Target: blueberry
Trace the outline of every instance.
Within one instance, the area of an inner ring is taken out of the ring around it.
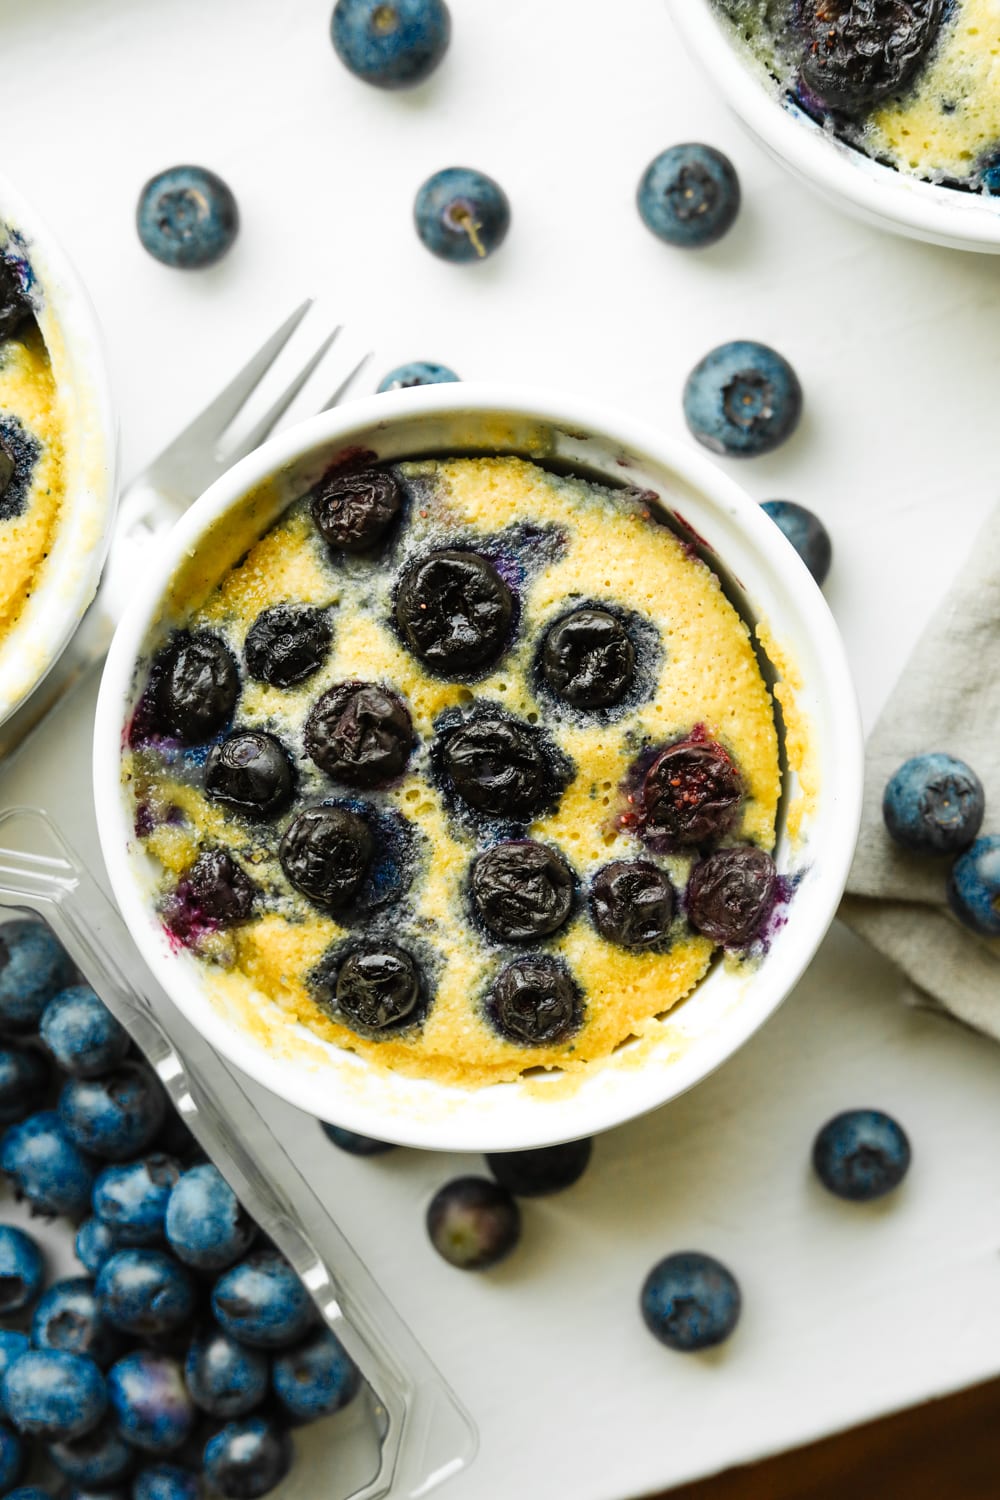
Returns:
[[[220,260],[232,246],[239,228],[239,215],[236,200],[230,188],[218,175],[203,167],[180,165],[166,170],[151,178],[142,189],[138,202],[136,220],[139,237],[145,249],[160,262],[173,268],[194,269],[208,266]]]
[[[360,553],[369,551],[381,541],[400,513],[403,501],[402,487],[396,475],[384,468],[345,472],[335,471],[321,482],[312,493],[311,512],[315,524],[329,547],[335,552]]]
[[[409,563],[400,580],[395,605],[395,620],[404,643],[431,671],[450,679],[464,680],[470,673],[478,673],[495,663],[507,646],[514,605],[512,594],[492,562],[475,552],[441,550]]]
[[[22,1438],[11,1428],[0,1422],[0,1494],[6,1495],[17,1483],[22,1476],[27,1465],[27,1455]]]
[[[166,1212],[165,1229],[168,1243],[180,1260],[201,1271],[216,1271],[226,1268],[247,1252],[255,1236],[256,1226],[242,1207],[232,1189],[214,1165],[205,1162],[186,1171],[171,1192]]]
[[[466,262],[485,258],[498,249],[506,237],[510,224],[510,204],[500,185],[485,174],[473,169],[454,167],[441,170],[430,177],[419,190],[414,205],[415,224],[421,241],[436,256],[451,262]]]
[[[486,1003],[487,1016],[494,1028],[504,1039],[523,1046],[551,1046],[563,1043],[578,1030],[582,1022],[582,1003],[579,989],[565,965],[559,959],[546,955],[519,958],[502,968],[494,981]]]
[[[635,649],[622,621],[607,610],[585,606],[573,610],[550,627],[543,641],[540,658],[541,673],[552,692],[575,708],[592,709],[610,706],[619,703],[633,682],[635,670]]]
[[[75,1076],[91,1078],[110,1070],[123,1061],[129,1049],[130,1041],[128,1034],[92,989],[85,985],[77,985],[61,991],[47,1005],[40,1022],[40,1036],[59,1067]]]
[[[317,766],[332,778],[355,787],[369,788],[383,786],[401,774],[416,742],[409,710],[399,695],[372,683],[351,681],[337,684],[318,699],[307,717],[304,728],[305,751]]]
[[[803,394],[795,372],[783,357],[768,346],[748,341],[737,341],[714,348],[690,373],[684,391],[684,413],[689,429],[698,441],[714,452],[734,456],[751,456],[770,452],[790,437],[800,421]]]
[[[793,501],[775,500],[763,502],[760,508],[772,518],[799,555],[818,585],[822,586],[828,576],[832,562],[832,542],[829,533],[820,518],[805,507]]]
[[[15,266],[0,256],[0,341],[5,341],[17,335],[34,316],[32,307],[23,287]]]
[[[664,151],[650,163],[639,184],[637,199],[639,212],[646,226],[657,236],[669,244],[683,248],[701,248],[714,244],[728,232],[737,217],[741,200],[739,179],[731,162],[723,153],[708,145],[689,143],[674,146]]]
[[[331,34],[334,47],[342,63],[360,79],[386,89],[404,88],[419,84],[431,74],[441,61],[449,45],[451,26],[449,11],[443,0],[337,0],[331,19]]]
[[[772,906],[776,877],[774,862],[768,853],[752,846],[736,846],[718,851],[696,865],[691,874],[686,895],[688,920],[694,929],[714,942],[730,948],[742,948],[752,941]]]
[[[154,1074],[145,1066],[128,1064],[98,1080],[70,1079],[63,1088],[59,1103],[59,1116],[67,1135],[82,1149],[100,1157],[115,1161],[127,1160],[149,1145],[162,1125],[166,1106],[163,1090]]]
[[[36,1031],[49,998],[72,982],[74,975],[73,964],[50,930],[41,921],[19,920],[0,925],[0,1032],[20,1034]]]
[[[156,658],[151,676],[155,692],[155,717],[159,727],[185,744],[203,744],[226,726],[233,716],[240,690],[238,669],[232,653],[220,638],[206,631],[193,635],[181,631]]]
[[[442,734],[437,748],[442,771],[452,790],[472,811],[507,820],[529,821],[554,804],[565,783],[565,776],[547,752],[546,738],[538,728],[486,707]]]
[[[361,1378],[358,1369],[336,1336],[328,1329],[322,1328],[294,1350],[278,1355],[273,1361],[272,1378],[275,1393],[283,1408],[298,1422],[307,1423],[332,1414],[347,1405],[360,1390]]]
[[[106,1417],[99,1425],[81,1437],[50,1446],[49,1453],[51,1460],[66,1478],[86,1490],[116,1484],[128,1478],[133,1468],[135,1457],[133,1450],[118,1431],[113,1418]]]
[[[115,1330],[105,1321],[100,1310],[93,1280],[83,1277],[74,1277],[55,1282],[45,1293],[35,1309],[31,1327],[32,1342],[37,1349],[54,1349],[87,1356],[103,1368],[111,1364],[123,1351],[123,1342]]]
[[[20,1311],[33,1304],[41,1289],[45,1272],[43,1256],[35,1240],[23,1230],[11,1225],[0,1224],[0,1316]]]
[[[415,1019],[422,997],[421,975],[415,960],[406,952],[388,943],[370,942],[349,952],[338,968],[334,987],[335,1016],[360,1033],[381,1033]]]
[[[870,1201],[881,1197],[897,1187],[906,1175],[911,1159],[910,1145],[905,1133],[895,1120],[880,1111],[868,1109],[844,1111],[831,1119],[819,1132],[813,1146],[813,1165],[822,1184],[838,1197],[852,1201]]]
[[[22,516],[27,506],[37,465],[42,453],[41,444],[21,423],[14,414],[0,414],[0,521],[7,521]]]
[[[11,1490],[4,1496],[4,1500],[52,1500],[51,1492],[34,1485],[28,1485]],[[118,1500],[118,1496],[113,1499]]]
[[[969,847],[979,832],[985,812],[984,788],[976,773],[964,762],[946,753],[928,753],[906,760],[887,782],[883,797],[883,814],[886,826],[893,839],[904,848],[920,854],[956,853]]]
[[[2,1388],[3,1403],[10,1420],[19,1431],[52,1442],[60,1442],[78,1437],[96,1426],[104,1414],[108,1402],[104,1376],[94,1361],[82,1355],[60,1350],[45,1349],[26,1352],[7,1369]]]
[[[674,893],[668,874],[647,861],[623,861],[610,862],[593,876],[590,893],[590,912],[597,931],[608,941],[628,950],[640,950],[662,942],[669,931],[674,911]]]
[[[698,1252],[680,1252],[668,1256],[656,1264],[648,1274],[642,1290],[640,1304],[643,1320],[653,1336],[670,1348],[683,1352],[700,1351],[720,1344],[732,1334],[741,1313],[741,1296],[738,1284],[729,1270],[711,1256]]]
[[[171,1256],[159,1250],[145,1248],[117,1250],[103,1265],[96,1280],[96,1291],[102,1314],[108,1323],[127,1334],[156,1336],[177,1330],[193,1315],[197,1298],[196,1289],[190,1272]]]
[[[346,807],[316,806],[304,810],[289,824],[279,847],[279,861],[289,882],[320,908],[335,911],[347,904],[358,892],[368,873],[374,849],[372,834],[366,820]]]
[[[381,393],[439,383],[456,383],[460,381],[460,377],[448,367],[437,363],[422,361],[413,361],[394,368],[385,375],[377,387],[377,392]]]
[[[860,3],[856,0],[802,0],[795,15],[801,35],[802,78],[809,90],[825,107],[849,113],[864,113],[881,100],[899,91],[909,82],[934,43],[946,0],[892,0],[891,4]]]
[[[224,930],[250,920],[259,893],[256,885],[228,852],[221,849],[210,849],[202,852],[181,877],[173,894],[167,898],[162,908],[165,923],[170,931],[183,942],[190,943],[206,932]]]
[[[270,1369],[268,1357],[257,1350],[245,1347],[219,1328],[213,1326],[195,1336],[189,1348],[185,1363],[185,1377],[188,1389],[196,1404],[211,1416],[227,1420],[248,1414],[260,1405],[268,1394]]]
[[[204,1453],[204,1476],[211,1488],[226,1500],[255,1500],[273,1490],[289,1472],[292,1461],[292,1447],[288,1434],[272,1420],[257,1415],[229,1423],[206,1442]]]
[[[486,1160],[490,1170],[500,1184],[517,1197],[535,1198],[560,1192],[573,1185],[582,1177],[590,1161],[592,1153],[592,1142],[588,1137],[579,1140],[540,1149],[487,1154]]]
[[[292,1267],[276,1252],[261,1249],[219,1276],[212,1294],[212,1308],[218,1323],[234,1338],[255,1348],[284,1348],[296,1342],[314,1325],[317,1316],[315,1306]]]
[[[948,884],[948,899],[952,909],[961,922],[984,937],[1000,937],[1000,836],[992,835],[979,838],[955,863]]]
[[[726,833],[735,821],[743,799],[743,784],[738,768],[726,750],[715,741],[690,737],[667,746],[652,762],[643,781],[640,811],[640,827],[643,838],[653,845],[669,851],[697,847]]]
[[[396,1149],[393,1143],[388,1143],[356,1133],[331,1123],[320,1121],[321,1127],[327,1138],[341,1150],[349,1154],[360,1157],[370,1157],[385,1154]]]
[[[273,606],[264,610],[256,617],[247,635],[243,652],[250,677],[281,689],[292,687],[314,675],[324,663],[332,640],[332,628],[328,612],[311,606],[293,603]]]
[[[131,1500],[200,1500],[202,1492],[198,1475],[187,1469],[171,1464],[159,1464],[142,1468],[135,1477],[132,1485]]]
[[[111,1227],[95,1216],[84,1220],[76,1234],[75,1241],[76,1256],[92,1276],[96,1276],[105,1262],[118,1249],[118,1239]]]
[[[470,882],[472,902],[476,915],[491,936],[503,942],[522,942],[535,940],[552,934],[564,925],[572,909],[575,889],[575,876],[559,852],[529,839],[497,844],[476,857],[471,867]]]
[[[0,1127],[25,1119],[36,1107],[39,1097],[43,1095],[48,1085],[49,1069],[44,1056],[35,1050],[8,1047],[0,1048]]]
[[[233,733],[210,751],[205,767],[204,790],[210,800],[255,819],[268,819],[283,811],[293,798],[295,781],[293,767],[287,751],[278,739],[265,731],[241,730]]]
[[[108,1375],[108,1399],[120,1432],[130,1444],[145,1451],[158,1454],[168,1453],[183,1445],[194,1425],[196,1410],[185,1385],[181,1367],[176,1360],[153,1352],[140,1350],[127,1355],[113,1366]]]
[[[26,1333],[11,1330],[0,1327],[0,1392],[2,1394],[3,1381],[7,1371],[14,1362],[30,1349],[30,1339]],[[0,1416],[5,1414],[2,1397],[0,1393]]]
[[[467,1176],[450,1181],[437,1191],[427,1210],[427,1229],[432,1245],[448,1263],[460,1269],[477,1270],[492,1267],[510,1254],[519,1241],[521,1232],[521,1214],[515,1199],[506,1188],[489,1179]]]
[[[175,1159],[162,1153],[154,1153],[126,1164],[108,1167],[98,1175],[91,1200],[96,1215],[111,1228],[120,1247],[152,1245],[163,1237],[165,1215],[172,1190],[181,1177],[181,1168]]]
[[[0,1170],[10,1179],[18,1197],[27,1199],[33,1211],[47,1215],[65,1215],[74,1219],[82,1216],[89,1206],[93,1177],[93,1170],[55,1111],[42,1111],[9,1128],[0,1143]]]

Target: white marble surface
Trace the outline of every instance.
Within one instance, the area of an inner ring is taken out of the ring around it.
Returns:
[[[325,37],[329,0],[30,0],[0,0],[4,58],[4,168],[48,218],[78,260],[104,321],[121,412],[126,473],[153,455],[296,300],[310,291],[376,355],[368,381],[404,357],[439,358],[470,378],[528,379],[603,397],[681,434],[680,389],[689,367],[716,341],[747,336],[770,340],[796,363],[806,391],[807,418],[786,449],[736,470],[752,495],[796,497],[824,514],[837,546],[828,595],[845,635],[869,723],[996,494],[996,397],[1000,264],[879,236],[809,195],[750,143],[681,51],[660,1],[453,0],[454,46],[438,77],[416,96],[386,97],[342,73]],[[894,973],[836,930],[795,996],[744,1053],[688,1098],[599,1142],[591,1174],[570,1196],[527,1207],[524,1247],[490,1277],[462,1277],[434,1257],[421,1226],[426,1198],[460,1162],[402,1153],[368,1165],[337,1156],[293,1110],[260,1098],[407,1319],[470,1408],[482,1431],[479,1461],[449,1488],[456,1500],[487,1500],[502,1489],[529,1499],[620,1500],[801,1441],[1000,1371],[1000,1217],[993,1188],[1000,1121],[1000,1052],[947,1022],[903,1010]],[[654,242],[633,210],[634,187],[648,159],[665,144],[701,137],[730,151],[743,179],[746,208],[734,233],[713,253],[686,257]],[[189,278],[160,268],[140,250],[131,224],[136,193],[148,174],[180,159],[207,163],[229,179],[243,205],[244,233],[230,260]],[[640,1326],[635,1303],[644,1271],[662,1252],[704,1246],[731,1262],[746,1290],[745,1321],[729,1346],[708,1359],[684,1359],[659,1348]],[[811,1135],[829,1112],[859,1102],[894,1110],[912,1133],[916,1165],[897,1200],[871,1210],[846,1208],[821,1194],[806,1169]],[[455,161],[484,167],[506,184],[515,219],[506,249],[483,268],[449,269],[424,253],[409,225],[412,194],[427,173]],[[99,861],[88,798],[88,700],[85,696],[0,783],[0,799],[47,804],[87,856]],[[328,393],[318,380],[299,410]]]

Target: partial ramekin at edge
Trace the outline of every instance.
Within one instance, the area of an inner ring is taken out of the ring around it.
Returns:
[[[840,637],[822,595],[782,533],[744,492],[700,453],[604,406],[564,395],[465,384],[411,389],[354,402],[284,433],[230,470],[202,496],[151,561],[151,573],[116,634],[101,686],[94,745],[95,793],[103,850],[117,902],[144,957],[181,1010],[214,1047],[258,1082],[311,1114],[370,1136],[425,1148],[462,1150],[531,1148],[594,1133],[661,1105],[711,1073],[756,1031],[787,995],[814,955],[834,915],[846,882],[859,824],[862,781],[862,741],[855,693]],[[763,627],[784,686],[786,752],[792,760],[804,755],[808,800],[791,789],[782,804],[778,866],[799,881],[785,922],[758,964],[717,964],[690,997],[655,1026],[655,1035],[627,1045],[583,1074],[554,1074],[470,1090],[403,1076],[320,1040],[286,1018],[275,1002],[258,997],[271,1035],[219,1003],[207,967],[169,941],[152,904],[158,868],[134,834],[132,808],[120,774],[124,734],[142,687],[148,660],[169,631],[171,582],[215,548],[211,575],[221,574],[338,455],[360,452],[380,461],[444,454],[514,454],[651,492],[690,542],[709,554],[724,585],[749,622]]]
[[[110,539],[117,496],[117,430],[100,329],[91,301],[73,265],[43,222],[8,181],[0,176],[0,243],[26,260],[32,271],[37,318],[50,358],[61,408],[66,449],[66,492],[51,551],[13,628],[0,638],[0,723],[24,702],[59,657],[93,599]]]
[[[740,119],[770,152],[805,183],[852,214],[895,233],[951,248],[1000,254],[1000,200],[918,179],[875,161],[839,139],[785,98],[782,91],[710,0],[667,0],[674,24],[694,57]]]

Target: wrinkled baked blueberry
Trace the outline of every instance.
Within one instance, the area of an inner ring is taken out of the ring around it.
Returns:
[[[481,854],[473,862],[470,881],[473,906],[479,919],[490,934],[501,941],[521,942],[548,936],[564,924],[572,908],[575,882],[573,873],[558,851],[531,840],[521,840],[497,845]]]
[[[36,438],[24,428],[13,414],[0,415],[0,521],[10,519],[23,511],[36,464],[41,454],[41,446]]]
[[[551,690],[575,708],[600,708],[620,702],[633,680],[635,669],[635,649],[621,620],[606,610],[590,607],[582,607],[565,616],[550,628],[544,640],[541,656],[542,673]]]
[[[725,833],[734,822],[744,792],[738,768],[723,747],[714,741],[688,738],[667,747],[652,763],[643,783],[641,822],[643,835],[647,840],[660,842],[667,848],[688,848],[698,846]]]
[[[228,852],[213,848],[202,853],[179,881],[176,894],[179,905],[200,925],[208,923],[221,927],[228,927],[249,920],[257,893],[255,885]]]
[[[934,42],[945,0],[824,0],[802,0],[799,10],[803,41],[802,77],[809,88],[825,106],[850,113],[863,111],[903,87],[912,76]]]
[[[362,1031],[382,1031],[399,1026],[411,1016],[419,1004],[421,989],[419,972],[412,956],[389,944],[367,946],[350,953],[340,966],[334,992],[337,1011],[347,1024]]]
[[[254,678],[279,688],[289,688],[307,679],[321,667],[326,657],[332,638],[332,630],[328,614],[321,609],[299,604],[283,604],[266,609],[258,615],[247,635],[244,651],[248,672]]]
[[[555,800],[565,783],[547,752],[541,730],[488,709],[446,733],[442,739],[440,759],[443,772],[458,796],[473,810],[492,816],[521,822],[536,815]]]
[[[416,741],[408,708],[397,695],[375,684],[353,681],[337,684],[319,698],[307,717],[304,728],[304,742],[307,753],[314,763],[329,776],[353,786],[369,788],[384,785],[402,772]]]
[[[402,504],[402,487],[393,473],[381,469],[368,469],[349,473],[337,473],[319,483],[312,497],[311,508],[314,522],[327,543],[336,550],[357,553],[369,550],[381,540],[400,512]]]
[[[578,1029],[582,1019],[581,993],[568,970],[559,960],[546,955],[520,957],[504,967],[496,977],[487,1002],[487,1014],[498,1033],[509,1041],[528,1046],[551,1046],[565,1041]]]
[[[305,809],[289,825],[279,846],[279,860],[286,876],[293,885],[317,905],[335,910],[355,896],[368,873],[374,846],[370,828],[362,817],[346,808],[329,806],[317,806]]]
[[[294,773],[288,754],[276,738],[264,731],[242,730],[234,733],[210,752],[205,766],[204,791],[210,799],[253,817],[270,817],[282,811],[291,800],[294,790]]]
[[[513,612],[513,600],[507,585],[489,560],[473,552],[442,550],[409,564],[402,577],[396,601],[396,623],[406,645],[432,670],[448,677],[459,677],[492,664],[505,648]]]
[[[176,637],[166,649],[157,664],[161,670],[157,695],[156,716],[160,727],[189,745],[204,742],[226,725],[234,712],[240,688],[237,666],[229,649],[219,637],[206,632],[191,635],[185,632]]]
[[[771,906],[776,878],[775,865],[770,855],[754,846],[738,846],[718,851],[696,865],[691,875],[687,890],[687,911],[691,927],[716,943],[729,947],[743,947],[752,940]]]
[[[0,340],[9,339],[19,332],[25,323],[33,317],[32,308],[23,290],[20,280],[10,263],[0,257]]]
[[[613,861],[597,872],[592,881],[590,896],[590,910],[595,927],[605,940],[627,949],[644,949],[661,942],[669,930],[674,913],[674,892],[667,874],[647,861]]]

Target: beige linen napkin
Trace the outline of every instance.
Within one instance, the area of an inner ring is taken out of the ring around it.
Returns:
[[[928,751],[947,751],[965,760],[983,780],[987,803],[983,832],[1000,833],[1000,507],[980,535],[965,568],[920,641],[869,740],[861,837],[840,915],[850,927],[898,965],[909,980],[913,1002],[939,1006],[966,1023],[1000,1040],[1000,940],[980,939],[957,922],[946,905],[945,886],[951,859],[911,855],[895,845],[885,830],[880,806],[885,782],[906,758]]]

